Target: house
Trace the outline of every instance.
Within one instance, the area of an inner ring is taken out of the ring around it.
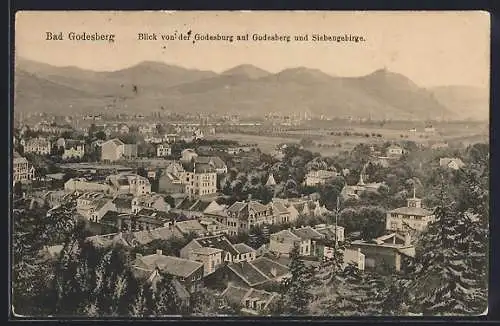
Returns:
[[[446,168],[452,169],[454,170],[458,170],[464,167],[465,165],[465,163],[459,158],[441,158],[439,164],[441,167]]]
[[[320,233],[327,239],[331,240],[335,240],[339,242],[344,242],[345,240],[345,232],[344,234],[345,228],[343,228],[345,227],[326,224],[319,224],[314,226],[314,229]]]
[[[189,293],[194,293],[199,291],[203,284],[203,263],[171,256],[167,256],[163,255],[161,250],[157,250],[155,254],[143,256],[138,254],[134,262],[133,267],[151,272],[154,272],[157,268],[161,273],[165,273],[172,276],[176,279],[187,289]]]
[[[227,216],[226,224],[230,229],[230,234],[237,234],[241,232],[248,232],[252,227],[267,224],[272,224],[274,218],[272,208],[268,205],[264,205],[258,202],[249,200],[248,202],[236,202],[227,209]]]
[[[289,269],[288,267],[266,257],[259,257],[252,261],[243,261],[236,263],[232,263],[227,265],[224,271],[223,278],[229,283],[244,286],[260,288],[272,284],[278,284],[285,278],[289,276]]]
[[[76,140],[65,140],[64,145],[64,150],[62,154],[62,158],[63,160],[74,159],[81,159],[84,157],[85,153],[85,142]]]
[[[213,201],[209,201],[198,199],[191,199],[186,197],[177,204],[173,210],[175,213],[186,216],[188,218],[200,218],[205,216],[205,211],[209,208]]]
[[[103,194],[90,192],[89,193],[85,193],[78,197],[76,209],[77,213],[83,216],[89,220],[93,222],[99,222],[106,213],[115,209],[111,199],[103,196]]]
[[[156,148],[157,157],[164,157],[171,156],[172,154],[171,148],[170,145],[166,144],[159,144]]]
[[[178,193],[185,193],[184,175],[185,173],[183,168],[179,165],[180,169],[176,170],[173,168],[169,170],[168,168],[164,169],[161,173],[158,179],[158,192],[167,194]]]
[[[270,235],[269,251],[278,254],[289,255],[295,246],[299,246],[299,252],[301,256],[316,256],[317,252],[317,241],[325,239],[325,236],[316,230],[310,227],[303,227],[301,228],[283,230]]]
[[[407,198],[407,207],[402,207],[388,211],[386,217],[386,230],[394,232],[406,232],[412,230],[420,232],[426,228],[428,224],[433,222],[435,218],[434,214],[429,210],[422,208],[422,199],[415,197],[415,190],[412,198]]]
[[[143,208],[147,208],[156,210],[164,212],[168,212],[171,208],[169,204],[165,202],[164,197],[158,194],[148,193],[150,194],[143,194],[134,198],[132,201],[132,212],[135,213]]]
[[[247,261],[252,261],[256,259],[256,250],[249,246],[244,243],[237,243],[239,244],[234,244],[234,246],[238,252],[239,254],[240,260]]]
[[[120,134],[125,135],[129,133],[130,132],[130,128],[125,124],[122,124],[117,127],[117,130]]]
[[[111,188],[109,184],[97,182],[88,181],[84,178],[72,178],[65,182],[64,187],[65,192],[94,192],[111,193]]]
[[[183,248],[181,249],[180,253],[180,257],[188,259],[190,255],[191,251],[204,247],[217,248],[223,250],[222,256],[223,262],[237,262],[241,261],[240,253],[234,246],[226,237],[225,235],[217,235],[211,236],[202,237],[194,239]]]
[[[115,208],[116,212],[121,213],[131,214],[132,212],[132,202],[134,198],[133,194],[119,194],[114,197],[112,201],[115,206]]]
[[[424,132],[429,134],[433,134],[437,131],[436,130],[432,125],[426,125],[424,129]]]
[[[198,220],[198,222],[212,235],[225,234],[229,234],[229,228],[224,224],[211,217],[203,217]]]
[[[195,163],[193,172],[186,172],[184,175],[185,179],[184,183],[185,187],[185,193],[190,197],[196,197],[211,196],[217,193],[217,174],[215,170],[211,165],[207,164],[199,164]]]
[[[215,272],[218,268],[222,266],[222,256],[224,251],[221,249],[210,247],[203,247],[199,248],[196,248],[190,251],[188,255],[188,260],[195,261],[203,263],[204,267],[204,276],[210,275]]]
[[[285,207],[285,205],[280,202],[272,202],[268,205],[272,207],[271,208],[273,217],[273,224],[281,224],[294,222],[291,218],[291,213],[289,209]]]
[[[349,186],[351,185],[345,185],[341,192],[341,196],[345,199],[351,198],[358,199],[361,194],[362,193],[366,191],[378,191],[378,190],[383,183],[365,183],[363,177],[363,173],[361,173],[360,178],[357,184],[355,185]]]
[[[181,152],[181,156],[180,160],[183,162],[192,162],[193,158],[194,159],[199,155],[192,149],[185,149]]]
[[[146,178],[133,173],[127,173],[126,172],[113,175],[111,175],[106,178],[106,182],[109,186],[112,192],[116,194],[133,194],[137,196],[143,195],[151,193],[151,185],[150,181]]]
[[[36,138],[33,138],[26,141],[22,140],[21,143],[23,145],[23,149],[24,153],[32,153],[40,155],[49,155],[51,154],[52,146],[51,142],[47,139],[45,138],[40,137]]]
[[[26,183],[32,181],[35,177],[35,168],[29,164],[28,160],[24,157],[20,156],[17,152],[14,152],[13,163],[13,185],[17,182]]]
[[[104,161],[112,162],[124,159],[129,159],[137,157],[137,144],[126,144],[118,139],[111,139],[101,144],[101,160]]]
[[[211,234],[208,231],[199,221],[195,220],[185,220],[187,221],[182,221],[176,222],[175,226],[181,233],[185,235],[194,234],[199,237],[202,236],[207,236]]]
[[[196,157],[195,158],[195,164],[207,164],[213,168],[217,174],[226,174],[228,170],[226,164],[220,157],[216,156],[198,156]]]
[[[337,171],[319,170],[314,170],[308,172],[305,177],[305,181],[304,182],[306,186],[315,186],[322,185],[326,184],[328,180],[330,180],[338,175]]]
[[[347,248],[344,251],[343,255],[344,261],[343,268],[350,264],[354,265],[358,270],[363,271],[365,270],[365,255],[362,253],[360,247],[355,250]]]
[[[408,234],[403,236],[396,233],[392,233],[369,241],[360,240],[356,240],[351,243],[350,249],[356,250],[359,249],[365,256],[365,269],[376,269],[382,271],[387,271],[394,270],[398,272],[402,269],[402,256],[414,257],[415,253],[415,247],[410,244],[410,238]]]
[[[231,305],[239,307],[241,312],[251,315],[261,315],[267,312],[270,305],[278,299],[279,294],[251,288],[247,287],[240,287],[229,284],[227,288],[222,292],[221,297],[225,299]]]
[[[402,147],[398,145],[390,145],[386,150],[386,156],[389,158],[399,158],[403,155],[404,151]]]

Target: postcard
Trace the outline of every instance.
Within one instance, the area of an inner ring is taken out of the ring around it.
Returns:
[[[380,11],[273,11],[23,11],[16,13],[12,128],[11,318],[130,317],[184,318],[189,317],[322,316],[326,317],[381,316],[471,316],[487,314],[489,254],[489,126],[490,16],[486,12]]]

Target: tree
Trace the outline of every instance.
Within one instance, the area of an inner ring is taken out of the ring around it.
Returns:
[[[313,298],[311,291],[312,286],[316,284],[314,266],[307,267],[304,262],[300,258],[299,246],[295,245],[290,254],[291,262],[290,260],[289,268],[291,276],[283,280],[282,284],[283,294],[283,305],[285,314],[300,315],[304,315],[308,313],[308,307],[310,302]]]
[[[414,295],[410,298],[424,315],[467,315],[484,313],[486,301],[480,275],[475,275],[478,268],[470,265],[472,261],[470,258],[472,246],[471,239],[467,234],[472,229],[477,228],[479,224],[472,219],[464,212],[457,209],[457,205],[447,194],[446,187],[442,183],[440,195],[441,204],[435,211],[436,221],[430,224],[419,245],[416,252],[415,262],[411,272],[411,281],[408,285]]]

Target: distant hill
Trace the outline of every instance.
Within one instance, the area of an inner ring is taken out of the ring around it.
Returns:
[[[464,93],[452,87],[425,89],[420,87],[403,75],[381,69],[362,77],[338,77],[329,75],[319,70],[301,67],[287,69],[275,74],[251,65],[241,65],[220,73],[188,69],[162,63],[146,61],[122,70],[107,72],[89,71],[74,67],[57,67],[26,60],[19,60],[16,64],[16,110],[28,111],[33,110],[60,113],[109,110],[144,112],[156,111],[161,107],[174,111],[201,112],[249,112],[262,115],[269,112],[308,112],[328,115],[399,119],[415,118],[422,120],[441,117],[460,119],[471,112],[456,103],[464,103]],[[480,105],[482,97],[471,91],[469,106]]]
[[[489,120],[489,90],[471,86],[440,86],[429,89],[440,103],[447,107],[452,111],[465,119],[480,120]]]
[[[232,76],[236,76],[245,77],[251,79],[256,79],[264,77],[265,77],[272,74],[271,73],[255,66],[248,64],[244,64],[232,68],[225,71],[221,73],[221,75]]]

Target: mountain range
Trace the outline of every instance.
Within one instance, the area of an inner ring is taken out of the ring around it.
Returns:
[[[365,76],[355,77],[345,77],[333,76],[316,69],[301,67],[286,69],[277,73],[272,73],[248,64],[241,65],[220,73],[185,68],[158,62],[146,61],[118,71],[90,71],[75,67],[59,67],[24,59],[17,59],[15,69],[15,110],[19,112],[45,112],[66,114],[110,110],[147,113],[162,110],[185,112],[206,112],[223,113],[230,112],[255,115],[263,115],[270,112],[295,113],[307,112],[315,115],[368,117],[384,119],[414,119],[425,120],[437,118],[487,120],[489,112],[488,90],[462,85],[425,88],[419,86],[405,76],[385,69],[379,69]]]

